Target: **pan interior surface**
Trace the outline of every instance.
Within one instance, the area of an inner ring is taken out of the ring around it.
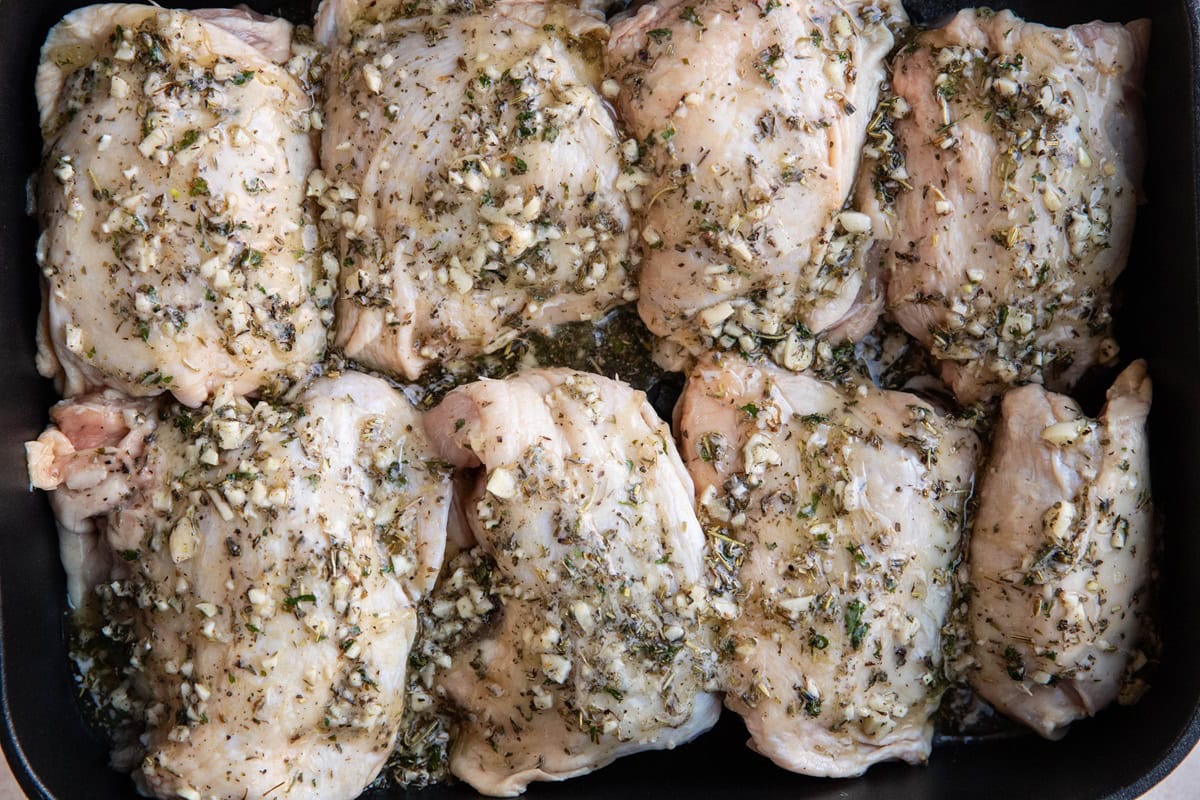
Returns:
[[[884,763],[856,780],[832,781],[796,776],[774,767],[747,748],[741,721],[727,713],[716,730],[681,749],[626,758],[586,778],[530,789],[533,797],[607,798],[619,795],[653,796],[664,790],[694,798],[761,797],[871,799],[926,797],[1135,797],[1166,776],[1200,738],[1200,604],[1189,591],[1200,568],[1200,539],[1190,531],[1200,508],[1200,328],[1196,199],[1197,7],[1183,0],[1155,0],[1135,4],[1106,0],[1025,1],[1000,4],[1038,23],[1064,25],[1096,19],[1122,21],[1149,16],[1154,26],[1145,95],[1150,139],[1146,189],[1150,204],[1140,209],[1130,263],[1118,287],[1117,332],[1125,359],[1147,357],[1155,383],[1155,406],[1151,422],[1154,491],[1163,527],[1158,616],[1164,655],[1149,692],[1135,707],[1109,709],[1094,719],[1077,723],[1063,741],[1047,742],[1033,736],[942,743],[926,768]],[[77,705],[64,643],[65,588],[51,513],[44,496],[29,490],[22,443],[37,437],[56,396],[33,367],[39,291],[33,256],[37,225],[26,216],[26,179],[37,167],[40,144],[32,91],[39,46],[49,28],[77,4],[64,0],[0,2],[0,103],[6,127],[0,143],[0,301],[0,359],[7,382],[0,397],[0,707],[4,752],[29,795],[56,798],[125,798],[134,792],[129,779],[109,769],[104,744],[88,729]],[[950,0],[906,0],[905,6],[916,24],[933,24],[969,3]],[[303,20],[312,12],[308,0],[249,2],[257,10]],[[475,796],[463,786],[445,786],[421,792],[427,798]],[[367,797],[391,796],[381,789]]]

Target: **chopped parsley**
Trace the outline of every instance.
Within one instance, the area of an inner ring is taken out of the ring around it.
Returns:
[[[855,599],[847,605],[844,616],[846,633],[850,636],[850,642],[853,648],[859,648],[866,635],[869,626],[863,620],[863,614],[866,606],[859,600]]]
[[[294,608],[299,604],[305,602],[315,603],[317,598],[312,594],[304,594],[285,598],[284,605],[288,608]]]

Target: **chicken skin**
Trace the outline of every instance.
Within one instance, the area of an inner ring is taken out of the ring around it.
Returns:
[[[990,461],[981,480],[979,504],[971,541],[969,569],[971,591],[968,610],[971,632],[968,677],[975,690],[999,710],[1051,739],[1064,735],[1071,722],[1092,715],[1116,699],[1145,660],[1146,619],[1154,548],[1146,424],[1151,402],[1151,385],[1144,362],[1136,361],[1115,380],[1099,420],[1088,419],[1073,400],[1032,385],[1005,394]]]
[[[649,329],[695,353],[704,349],[778,350],[777,359],[799,369],[796,338],[830,331],[868,307],[871,318],[846,330],[859,337],[870,329],[880,309],[862,260],[871,238],[871,219],[855,211],[842,212],[854,185],[866,132],[885,74],[885,58],[893,44],[893,31],[907,22],[899,2],[833,2],[829,0],[709,0],[697,3],[655,0],[615,23],[607,52],[609,83],[605,83],[634,138],[627,143],[641,189],[635,204],[640,219],[642,259],[639,310]]]
[[[750,746],[784,768],[811,776],[854,777],[881,760],[925,761],[931,752],[934,713],[941,697],[942,630],[952,599],[951,573],[959,555],[965,505],[971,488],[978,445],[974,433],[956,426],[916,396],[863,384],[850,388],[729,357],[715,356],[701,363],[691,375],[677,410],[683,453],[698,490],[701,522],[721,546],[727,619],[721,637],[721,680],[728,706],[743,716],[751,736]]]
[[[291,59],[291,25],[241,11],[181,12],[141,4],[85,7],[68,15],[48,36],[36,80],[45,147],[37,198],[42,235],[36,256],[45,280],[38,364],[67,397],[108,386],[137,397],[170,392],[188,406],[200,405],[224,385],[240,395],[299,378],[323,355],[333,293],[318,255],[318,231],[305,198],[307,178],[316,165],[315,143],[309,133],[311,96],[283,64]]]
[[[1060,30],[1025,22],[1008,12],[962,11],[946,27],[923,33],[895,59],[893,88],[910,112],[894,126],[911,189],[896,197],[894,237],[884,261],[890,277],[888,301],[897,321],[941,362],[942,375],[964,405],[996,397],[1011,385],[1032,382],[1068,392],[1091,365],[1112,363],[1118,351],[1111,333],[1111,290],[1128,257],[1144,160],[1145,138],[1141,109],[1141,83],[1148,49],[1149,23],[1144,20],[1125,25],[1096,22]]]
[[[452,773],[484,794],[512,797],[534,780],[561,780],[589,772],[631,753],[681,745],[714,726],[721,708],[711,680],[714,655],[706,621],[705,542],[693,509],[692,486],[668,431],[640,392],[614,380],[569,370],[532,370],[502,381],[484,380],[453,391],[426,418],[428,432],[448,462],[478,471],[458,498],[472,536],[493,565],[493,583],[505,586],[496,619],[450,653],[452,662],[437,682],[464,718],[449,759]]]
[[[32,483],[50,492],[59,519],[75,603],[95,602],[107,636],[130,644],[125,680],[108,701],[128,712],[141,729],[134,779],[145,792],[164,798],[355,798],[375,778],[391,751],[405,703],[406,667],[417,625],[416,603],[429,591],[442,563],[451,480],[425,438],[419,415],[399,393],[377,378],[346,373],[314,382],[294,404],[251,404],[226,392],[196,411],[160,400],[126,401],[109,394],[64,401],[52,411],[53,426],[27,447]]]
[[[322,152],[323,180],[312,188],[339,229],[338,250],[343,265],[336,342],[350,359],[415,380],[428,365],[496,352],[526,331],[595,318],[636,296],[630,277],[628,184],[615,121],[594,85],[599,75],[598,49],[608,29],[600,20],[566,4],[502,1],[471,13],[410,11],[406,4],[324,0],[318,17],[317,32],[330,49]]]

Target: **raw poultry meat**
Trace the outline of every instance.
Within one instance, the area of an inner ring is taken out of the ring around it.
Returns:
[[[1149,25],[1095,23],[1058,30],[972,9],[901,47],[892,76],[884,60],[907,21],[899,0],[651,0],[607,26],[595,0],[323,0],[315,25],[325,60],[284,21],[241,10],[172,11],[121,4],[73,12],[48,37],[36,84],[46,145],[38,192],[44,289],[38,365],[68,396],[27,454],[31,481],[51,496],[72,605],[130,657],[103,702],[135,731],[112,752],[143,792],[165,797],[352,798],[405,757],[409,731],[477,791],[501,797],[596,770],[629,753],[677,747],[713,727],[724,702],[746,720],[751,747],[790,771],[852,777],[885,760],[926,761],[952,649],[950,611],[980,441],[939,404],[851,377],[834,384],[803,372],[827,343],[863,338],[888,302],[897,320],[941,361],[942,376],[966,405],[1029,381],[1068,391],[1092,364],[1114,362],[1110,290],[1127,257],[1145,147],[1139,96]],[[1152,542],[1145,430],[1151,384],[1140,361],[1120,376],[1098,421],[1037,385],[1007,392],[976,519],[967,586],[965,674],[984,699],[1048,737],[1143,687]],[[618,381],[568,369],[536,369],[460,386],[424,418],[386,381],[344,369],[339,354],[317,374],[330,325],[340,355],[413,381],[435,364],[459,374],[528,333],[595,318],[640,297],[639,314],[679,362],[699,357],[675,413],[681,449],[640,392]]]
[[[183,403],[197,407],[223,385],[242,395],[302,377],[323,352],[333,296],[317,255],[317,228],[305,200],[306,182],[315,165],[315,144],[308,131],[312,98],[282,64],[291,60],[291,25],[241,11],[181,12],[140,5],[91,6],[69,14],[48,36],[36,80],[45,146],[37,198],[42,233],[36,256],[45,280],[38,366],[68,397],[107,386],[137,397],[170,391]]]
[[[484,794],[511,797],[535,780],[560,780],[589,772],[627,754],[682,745],[715,725],[721,704],[711,685],[712,641],[706,622],[705,542],[693,509],[692,486],[668,431],[640,392],[614,380],[568,370],[533,370],[502,381],[486,380],[455,390],[426,417],[427,430],[448,462],[477,471],[458,499],[472,533],[494,576],[490,582],[504,588],[496,618],[474,638],[460,643],[437,683],[464,718],[450,757],[451,772]]]
[[[399,393],[377,378],[347,373],[315,381],[293,404],[252,403],[224,392],[196,411],[160,400],[121,401],[114,393],[65,401],[52,410],[53,426],[27,446],[32,483],[50,492],[60,524],[75,603],[101,616],[106,636],[131,648],[125,679],[107,700],[145,731],[133,757],[121,753],[143,790],[162,798],[241,797],[354,798],[374,779],[390,754],[405,703],[406,665],[417,626],[416,604],[429,589],[441,566],[450,498],[450,477],[425,438],[419,415]]]
[[[607,51],[609,80],[605,85],[634,137],[624,144],[640,188],[634,204],[640,216],[642,261],[639,310],[649,329],[694,352],[714,346],[753,352],[766,347],[791,368],[803,368],[811,358],[810,334],[830,332],[866,307],[871,313],[834,336],[861,336],[871,328],[880,308],[862,260],[871,238],[871,219],[855,211],[843,212],[858,169],[866,132],[885,74],[885,58],[893,44],[893,31],[907,22],[901,3],[818,0],[705,0],[655,0],[615,23]]]
[[[920,34],[896,59],[893,69],[894,90],[909,113],[894,125],[911,188],[896,198],[895,236],[885,260],[890,276],[888,302],[898,322],[941,360],[943,376],[963,404],[993,398],[1015,383],[1040,382],[1056,391],[1069,391],[1091,365],[1114,362],[1118,347],[1111,333],[1111,289],[1128,258],[1144,158],[1145,140],[1141,110],[1141,83],[1148,49],[1149,23],[1143,20],[1125,25],[1097,22],[1060,29],[1025,22],[1009,13],[980,9],[960,12],[946,27]]]
[[[896,758],[919,764],[930,756],[934,713],[941,695],[942,630],[952,598],[951,575],[958,558],[966,503],[972,486],[978,440],[919,397],[863,384],[848,387],[716,355],[701,363],[691,375],[677,411],[683,454],[698,491],[700,519],[714,542],[725,623],[721,635],[721,683],[728,706],[744,717],[751,736],[750,746],[786,769],[815,776],[856,776],[877,762]]]
[[[630,280],[629,215],[617,125],[594,85],[599,73],[598,50],[608,29],[601,20],[566,4],[502,1],[470,13],[425,13],[398,2],[364,4],[353,0],[324,0],[317,20],[318,34],[330,48],[320,180],[312,187],[339,231],[338,248],[343,263],[336,343],[350,359],[415,380],[428,365],[499,351],[524,332],[597,317],[636,296]]]
[[[1032,385],[1014,389],[1004,396],[990,461],[982,477],[970,549],[969,652],[972,662],[966,673],[974,689],[997,708],[1050,739],[1062,736],[1072,721],[1095,714],[1125,691],[1136,698],[1138,681],[1132,674],[1146,663],[1146,619],[1154,549],[1146,424],[1151,402],[1151,385],[1144,362],[1138,360],[1124,370],[1109,390],[1107,404],[1098,420],[1089,419],[1072,399]]]

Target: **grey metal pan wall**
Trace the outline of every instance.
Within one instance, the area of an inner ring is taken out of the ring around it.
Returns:
[[[1200,332],[1197,195],[1198,31],[1200,12],[1196,0],[1066,0],[1032,1],[999,4],[1048,25],[1151,17],[1154,26],[1147,89],[1150,142],[1147,188],[1151,202],[1139,215],[1132,259],[1119,291],[1118,332],[1125,357],[1147,356],[1156,383],[1152,424],[1154,497],[1165,521],[1160,614],[1165,656],[1151,691],[1133,708],[1108,710],[1095,719],[1077,724],[1066,739],[1056,744],[1028,736],[988,741],[942,743],[927,768],[881,765],[859,780],[834,782],[788,774],[747,750],[741,722],[727,716],[714,732],[677,751],[631,757],[588,777],[563,784],[534,786],[528,796],[586,798],[683,796],[701,798],[1056,798],[1135,797],[1163,778],[1200,738],[1200,512]],[[107,799],[134,796],[130,780],[109,770],[103,745],[89,732],[75,705],[63,642],[64,582],[46,498],[28,491],[22,444],[39,433],[55,394],[32,366],[39,286],[33,256],[36,225],[25,216],[25,180],[37,165],[39,144],[32,90],[38,49],[47,30],[76,4],[66,0],[0,0],[0,637],[0,740],[21,784],[32,797]],[[913,20],[927,24],[971,3],[948,0],[906,0]],[[258,9],[303,20],[311,10],[306,0],[249,3]],[[421,793],[431,799],[471,795],[461,788],[447,787]]]

